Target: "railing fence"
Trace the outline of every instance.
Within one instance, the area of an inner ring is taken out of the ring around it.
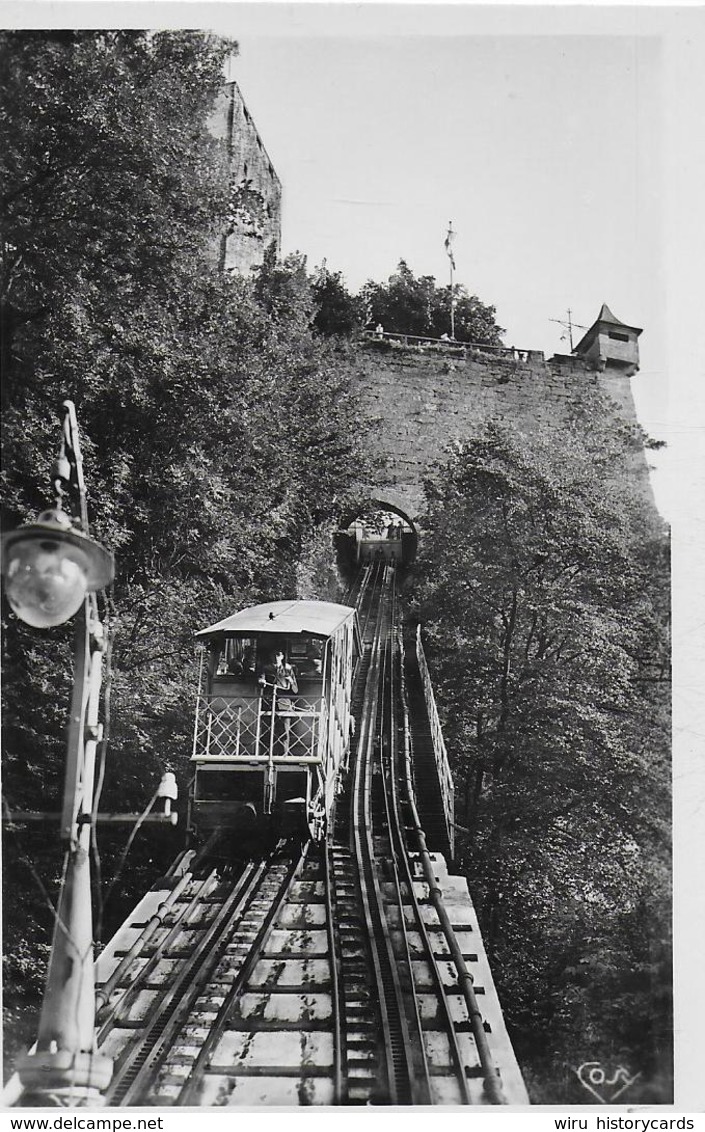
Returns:
[[[424,695],[429,719],[435,759],[442,798],[449,841],[452,857],[454,853],[455,828],[454,819],[454,786],[446,747],[442,732],[430,676],[421,637],[421,626],[418,625],[416,637],[416,654],[424,691]]]

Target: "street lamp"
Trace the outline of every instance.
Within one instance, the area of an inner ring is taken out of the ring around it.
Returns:
[[[18,1069],[24,1091],[21,1104],[60,1105],[96,1105],[112,1076],[112,1060],[97,1053],[95,1029],[95,997],[90,866],[90,848],[96,747],[102,736],[99,715],[104,633],[98,614],[96,591],[110,584],[115,573],[112,555],[89,537],[86,499],[75,407],[70,400],[64,403],[62,446],[57,468],[55,508],[3,537],[3,573],[7,598],[16,615],[31,626],[42,628],[61,624],[76,615],[73,685],[61,829],[65,853],[65,866],[56,915],[48,974],[36,1047],[21,1060]],[[63,498],[71,494],[78,505],[78,517],[73,522],[62,508]]]
[[[112,556],[80,530],[74,528],[69,517],[63,510],[51,509],[41,513],[37,520],[3,536],[5,592],[10,605],[18,617],[28,625],[38,628],[45,628],[62,624],[77,613],[88,592],[104,588],[112,580],[113,572]]]

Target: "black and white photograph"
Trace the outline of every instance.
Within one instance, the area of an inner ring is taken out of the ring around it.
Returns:
[[[703,8],[259,3],[37,3],[1,7],[0,48],[2,211],[2,1111],[66,1109],[144,1114],[140,1128],[167,1128],[178,1111],[252,1113],[326,1108],[555,1111],[550,1128],[640,1127],[598,1122],[607,1113],[702,1113],[703,899],[702,651],[703,399],[697,276],[688,273],[701,245]]]

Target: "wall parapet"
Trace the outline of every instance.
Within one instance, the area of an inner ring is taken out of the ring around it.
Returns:
[[[365,331],[362,337],[362,342],[365,347],[381,351],[408,350],[422,354],[430,354],[437,353],[444,357],[484,357],[517,361],[545,361],[544,351],[518,348],[513,346],[494,345],[483,343],[463,342],[452,339],[436,338],[391,332],[380,332]]]

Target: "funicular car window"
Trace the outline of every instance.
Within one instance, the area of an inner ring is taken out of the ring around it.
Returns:
[[[226,640],[220,648],[217,664],[216,675],[220,676],[233,675],[246,675],[255,671],[258,660],[257,639],[253,637],[234,637]]]
[[[323,649],[325,642],[308,634],[301,634],[291,640],[288,660],[293,666],[297,675],[319,675],[322,670]]]

